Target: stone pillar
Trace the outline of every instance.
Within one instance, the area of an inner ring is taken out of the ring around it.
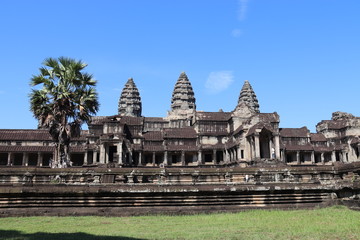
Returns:
[[[83,165],[88,165],[88,151],[85,151],[84,157],[84,161]]]
[[[283,158],[281,158],[284,163],[288,163],[286,161],[286,151],[283,149],[281,153],[281,157]]]
[[[255,133],[254,137],[255,141],[255,146],[254,144],[255,152],[255,157],[256,159],[260,159],[260,144],[259,137],[259,133]]]
[[[138,166],[142,166],[142,153],[143,152],[139,151],[138,156]]]
[[[236,160],[242,159],[241,158],[241,149],[239,146],[237,149],[237,155]]]
[[[131,149],[129,152],[129,163],[132,164],[134,163],[133,152]]]
[[[152,165],[155,166],[156,164],[156,154],[154,151],[152,154]]]
[[[230,159],[228,150],[226,148],[225,153],[225,162],[228,163],[229,163]]]
[[[311,163],[314,164],[315,164],[315,158],[314,151],[312,151],[311,154]]]
[[[168,152],[166,151],[165,150],[164,155],[163,164],[166,165],[168,165]]]
[[[275,138],[275,145],[274,143],[275,147],[275,156],[276,154],[275,158],[280,160],[281,159],[280,156],[281,158],[280,153],[280,139],[279,134],[276,134],[274,138]]]
[[[104,149],[105,149],[105,162],[103,163],[109,163],[109,147],[107,144]]]
[[[123,151],[122,147],[123,143],[121,140],[117,145],[118,161],[119,164],[123,164]]]
[[[10,151],[8,154],[7,166],[12,166],[12,156],[13,158],[12,154],[13,155]]]
[[[105,163],[105,148],[104,144],[101,144],[100,147],[100,154],[99,159],[100,157],[99,162],[101,163]]]
[[[334,151],[332,151],[332,155],[331,156],[332,162],[336,162],[336,152]]]
[[[298,150],[296,153],[296,160],[298,165],[302,164],[301,163],[300,158],[300,153]]]
[[[216,164],[216,151],[217,153],[216,149],[213,149],[213,154],[212,158],[213,156],[212,160],[214,165]]]
[[[324,166],[325,163],[324,154],[322,151],[321,156],[321,162]]]
[[[93,151],[92,158],[92,164],[96,164],[97,154],[97,152],[95,151]]]
[[[28,153],[23,153],[22,166],[28,166]]]
[[[203,162],[202,161],[202,152],[200,149],[198,152],[198,163],[200,166]]]
[[[186,165],[185,160],[185,153],[183,150],[181,153],[181,165],[184,166]]]
[[[43,156],[41,152],[38,152],[37,162],[37,166],[42,166],[43,158]]]
[[[346,151],[342,151],[341,153],[342,157],[342,161],[345,163],[346,162],[348,162],[347,156],[347,152]]]

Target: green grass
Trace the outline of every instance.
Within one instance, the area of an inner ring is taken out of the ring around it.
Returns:
[[[308,210],[293,210],[289,211],[275,210],[253,210],[239,213],[187,215],[177,216],[151,216],[129,217],[38,217],[0,218],[0,239],[7,239],[18,240],[22,239],[31,240],[60,239],[64,240],[75,239],[87,240],[100,239],[116,240],[121,239],[360,239],[360,212],[350,210],[344,207],[336,207]]]

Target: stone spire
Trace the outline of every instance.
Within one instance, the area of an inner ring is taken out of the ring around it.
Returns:
[[[259,104],[255,93],[252,87],[248,81],[246,79],[241,90],[237,105],[236,110],[242,106],[242,105],[246,105],[249,109],[251,111],[255,113],[259,113]]]
[[[186,118],[195,113],[196,109],[196,107],[194,93],[193,89],[189,80],[185,72],[182,72],[179,77],[175,85],[171,101],[171,111],[169,112],[169,116],[177,118]]]
[[[126,83],[123,89],[119,100],[118,107],[118,114],[122,116],[128,116],[139,117],[141,116],[142,106],[140,95],[138,89],[135,84],[132,78],[130,78]]]

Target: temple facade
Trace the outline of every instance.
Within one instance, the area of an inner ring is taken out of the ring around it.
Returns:
[[[280,119],[277,113],[261,113],[259,103],[255,93],[250,83],[246,80],[241,90],[238,101],[233,111],[229,112],[211,112],[197,111],[195,95],[190,80],[183,71],[176,82],[171,99],[171,108],[166,117],[150,117],[142,116],[142,104],[139,92],[133,78],[127,81],[120,95],[117,114],[112,116],[97,116],[92,118],[87,131],[83,131],[79,138],[72,139],[70,149],[73,166],[86,166],[129,167],[212,166],[217,167],[233,165],[239,165],[243,167],[265,164],[298,165],[330,165],[336,162],[352,162],[360,160],[359,152],[360,118],[347,113],[339,112],[334,112],[331,120],[324,120],[317,124],[315,133],[311,133],[306,127],[300,128],[279,128]],[[0,166],[37,166],[47,167],[51,164],[54,148],[51,138],[47,130],[39,129],[18,130],[0,129]]]

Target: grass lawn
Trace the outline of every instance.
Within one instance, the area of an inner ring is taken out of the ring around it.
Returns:
[[[239,213],[187,215],[179,216],[159,216],[123,217],[31,217],[9,218],[0,218],[0,239],[7,239],[18,240],[22,239],[31,240],[59,239],[63,240],[76,239],[82,240],[99,239],[115,240],[120,239],[360,239],[360,212],[350,210],[344,207],[334,206],[336,207],[310,210],[293,210],[289,211],[275,210],[253,210]]]

